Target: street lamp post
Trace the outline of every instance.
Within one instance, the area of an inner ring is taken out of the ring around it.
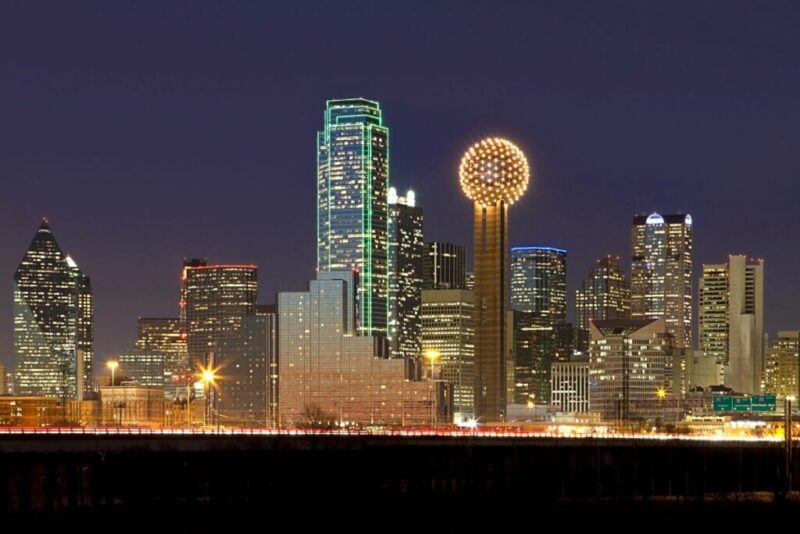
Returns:
[[[216,377],[215,370],[209,369],[204,369],[201,374],[201,379],[204,385],[204,419],[203,421],[204,429],[207,425],[207,415],[211,408],[211,387],[215,382]]]
[[[110,370],[111,374],[111,396],[112,418],[112,422],[114,417],[116,398],[114,386],[115,384],[115,372],[119,365],[118,361],[114,360],[110,360],[106,362],[106,367]],[[121,419],[121,412],[120,415],[120,426],[122,422]]]
[[[787,395],[785,398],[785,420],[784,424],[785,444],[785,472],[786,494],[788,495],[791,489],[792,445],[792,402],[796,400],[795,396],[791,395]]]
[[[665,388],[661,387],[656,390],[656,396],[659,402],[660,406],[661,418],[661,422],[662,426],[665,425],[665,413],[664,408],[665,406],[666,392]]]
[[[430,349],[425,352],[425,357],[431,362],[431,374],[430,378],[431,388],[431,393],[430,397],[431,405],[431,427],[435,429],[436,413],[436,400],[435,379],[435,361],[440,358],[441,355],[439,351]]]

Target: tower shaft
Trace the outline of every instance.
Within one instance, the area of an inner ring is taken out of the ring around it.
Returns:
[[[509,265],[507,203],[500,201],[487,206],[475,201],[474,207],[475,329],[475,415],[482,421],[496,421],[504,419],[506,405],[506,358],[508,349],[506,339],[506,314],[509,293],[508,276]]]

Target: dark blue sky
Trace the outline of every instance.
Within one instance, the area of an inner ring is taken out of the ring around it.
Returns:
[[[798,253],[800,183],[800,5],[795,2],[505,2],[398,2],[388,9],[383,2],[85,2],[0,1],[0,276],[6,280],[0,308],[0,361],[11,362],[12,275],[43,214],[48,216],[59,241],[94,280],[98,359],[133,343],[137,315],[175,315],[180,261],[185,256],[206,256],[214,261],[259,263],[262,302],[272,301],[275,290],[301,290],[314,271],[315,140],[326,98],[360,96],[380,100],[391,132],[391,181],[402,188],[413,186],[425,211],[426,238],[471,242],[471,209],[457,185],[457,164],[464,147],[481,136],[498,133],[516,140],[530,155],[534,172],[532,187],[512,212],[511,243],[548,243],[569,249],[569,285],[573,289],[595,258],[609,252],[628,257],[631,216],[637,212],[686,210],[694,216],[696,264],[721,262],[730,251],[766,257],[768,329],[800,328]]]

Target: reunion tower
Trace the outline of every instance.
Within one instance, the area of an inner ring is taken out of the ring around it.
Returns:
[[[466,196],[474,202],[474,259],[475,281],[474,292],[475,314],[475,388],[474,393],[475,417],[485,421],[499,421],[504,419],[506,408],[506,370],[509,345],[506,340],[509,293],[508,275],[509,271],[508,208],[526,191],[530,173],[526,156],[516,145],[503,138],[487,138],[472,145],[463,156],[460,166],[460,184]]]

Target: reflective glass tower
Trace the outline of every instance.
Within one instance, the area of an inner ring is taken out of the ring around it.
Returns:
[[[389,332],[391,357],[405,358],[416,362],[420,357],[421,309],[422,275],[424,246],[423,235],[423,212],[421,207],[416,206],[414,192],[409,190],[405,197],[399,197],[392,186],[389,191]]]
[[[358,333],[367,336],[387,334],[388,268],[388,238],[389,130],[383,123],[381,108],[377,102],[357,98],[327,101],[323,130],[317,133],[317,261],[318,272],[358,269],[360,281],[358,292]]]
[[[581,288],[577,289],[575,302],[577,323],[580,329],[588,331],[590,321],[595,320],[618,319],[625,319],[630,318],[630,287],[623,272],[620,267],[620,257],[609,255],[597,260],[595,265],[589,270],[587,277],[582,281]]]
[[[93,301],[90,281],[71,258],[62,252],[45,218],[39,227],[14,276],[14,349],[17,362],[16,379],[16,393],[23,395],[41,395],[69,399],[82,398],[83,393],[92,391],[93,328]]]
[[[566,318],[566,272],[567,250],[548,246],[532,245],[534,246],[516,246],[511,249],[511,307],[515,310],[533,313],[536,318],[552,323],[564,322]]]

